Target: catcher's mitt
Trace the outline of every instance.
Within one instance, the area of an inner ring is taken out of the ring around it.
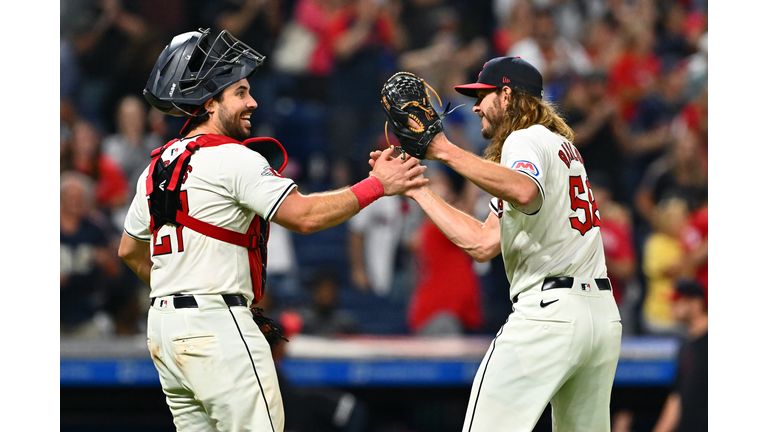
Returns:
[[[253,319],[271,346],[275,346],[279,344],[281,339],[287,342],[289,340],[282,336],[279,326],[271,319],[263,315],[263,309],[258,307],[251,307],[250,309],[253,315]]]
[[[394,133],[398,139],[404,152],[414,157],[423,159],[429,144],[436,135],[445,129],[441,119],[451,112],[449,103],[442,115],[438,115],[431,103],[431,99],[427,89],[432,90],[442,107],[442,102],[436,92],[421,78],[410,72],[398,72],[387,80],[382,90],[381,104],[388,118],[385,128],[385,135],[387,124],[391,123]],[[418,126],[412,126],[407,123],[410,117]]]

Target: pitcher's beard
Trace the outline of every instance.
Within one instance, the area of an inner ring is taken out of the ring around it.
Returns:
[[[497,98],[493,104],[491,108],[487,112],[483,113],[483,117],[486,121],[488,125],[482,128],[481,132],[481,136],[486,139],[492,139],[497,132],[498,128],[502,121],[502,111],[501,106]]]
[[[481,130],[481,136],[485,139],[491,139],[495,134],[495,128],[489,123],[489,125]]]

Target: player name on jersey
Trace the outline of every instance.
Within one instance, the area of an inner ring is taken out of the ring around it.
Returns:
[[[575,146],[570,143],[566,141],[562,143],[561,149],[558,153],[559,158],[565,163],[569,169],[572,161],[577,161],[584,165],[584,162],[582,157]]]

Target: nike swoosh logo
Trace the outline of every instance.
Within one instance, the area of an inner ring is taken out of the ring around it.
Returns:
[[[545,301],[541,300],[540,305],[543,308],[548,306],[555,302],[556,302],[560,299],[556,299],[548,302],[543,302]]]

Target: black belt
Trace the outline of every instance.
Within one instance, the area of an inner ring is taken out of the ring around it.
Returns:
[[[193,295],[174,295],[173,300],[174,308],[178,309],[181,308],[197,308],[198,305]],[[231,307],[234,306],[247,306],[247,300],[243,295],[235,294],[223,294],[222,297],[227,305]],[[150,304],[154,305],[156,298],[152,298]]]
[[[552,289],[563,288],[572,288],[574,281],[574,277],[549,277],[544,279],[541,290],[543,291]],[[604,290],[611,291],[611,285],[609,279],[605,278],[598,278],[594,279],[597,286],[598,290]]]

